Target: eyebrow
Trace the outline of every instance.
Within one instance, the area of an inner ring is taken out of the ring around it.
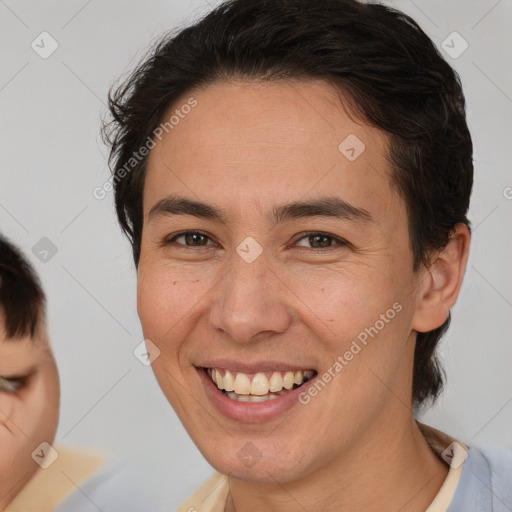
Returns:
[[[272,210],[271,219],[274,225],[291,220],[313,217],[323,217],[334,218],[356,222],[372,222],[373,218],[366,209],[357,207],[336,196],[329,196],[307,201],[298,201],[275,206]],[[174,196],[169,196],[157,202],[150,210],[148,220],[150,221],[155,217],[161,215],[190,215],[199,218],[217,221],[227,224],[228,216],[225,210],[202,202]]]

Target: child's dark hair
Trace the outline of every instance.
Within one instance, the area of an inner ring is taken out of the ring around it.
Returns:
[[[36,273],[18,249],[2,236],[0,234],[0,307],[4,314],[5,333],[8,340],[27,336],[34,337],[44,317],[45,303],[45,296]]]

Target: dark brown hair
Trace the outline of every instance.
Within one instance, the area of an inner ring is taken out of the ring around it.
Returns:
[[[37,276],[32,268],[19,250],[0,234],[0,306],[4,314],[5,332],[8,339],[20,338],[28,335],[34,337],[44,315],[45,296]]]
[[[142,199],[147,158],[140,158],[127,173],[126,164],[153,135],[168,108],[186,93],[219,80],[239,79],[256,80],[321,79],[333,84],[349,99],[353,112],[360,118],[383,130],[389,137],[390,180],[405,202],[408,211],[410,235],[415,271],[421,264],[428,265],[431,252],[445,246],[455,225],[459,223],[469,224],[467,217],[473,178],[472,143],[465,117],[465,102],[459,77],[414,20],[397,10],[378,4],[366,4],[351,0],[231,0],[220,5],[193,26],[165,36],[127,79],[109,94],[110,122],[105,123],[103,133],[111,149],[110,160],[114,183],[116,211],[121,227],[131,241],[135,263],[139,260],[143,218]],[[414,365],[413,394],[416,406],[429,398],[435,399],[442,389],[443,375],[435,355],[436,344],[449,325],[449,317],[442,327],[427,333],[418,333]]]

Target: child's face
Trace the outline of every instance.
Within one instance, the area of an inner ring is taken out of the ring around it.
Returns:
[[[45,335],[38,334],[33,338],[27,337],[12,339],[6,339],[3,319],[0,316],[0,449],[2,455],[0,459],[0,510],[5,507],[23,487],[39,467],[30,454],[43,442],[53,443],[58,421],[59,397],[59,383],[57,369]]]

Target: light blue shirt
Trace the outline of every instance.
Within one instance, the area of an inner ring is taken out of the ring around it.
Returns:
[[[469,448],[468,456],[464,463],[460,479],[454,496],[447,512],[512,512],[512,450],[498,450]]]
[[[145,460],[126,460],[122,463],[110,464],[95,474],[60,505],[53,512],[133,512],[149,512],[172,511],[180,503],[175,503],[176,497],[171,481],[166,483],[165,470],[159,472],[159,478],[151,477],[155,469],[149,457]],[[498,450],[469,448],[467,458],[464,463],[458,485],[447,512],[512,512],[512,450]]]

